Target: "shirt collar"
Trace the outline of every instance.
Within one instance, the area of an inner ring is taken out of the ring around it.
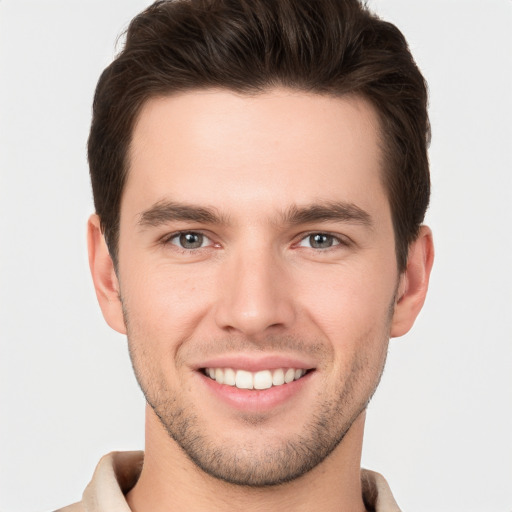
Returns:
[[[113,452],[103,457],[98,464],[91,481],[84,492],[82,504],[87,512],[101,512],[107,510],[111,512],[131,512],[124,495],[135,485],[142,469],[144,451],[132,451],[130,452]],[[366,507],[375,512],[401,512],[384,477],[378,473],[363,469],[361,475],[363,498]]]

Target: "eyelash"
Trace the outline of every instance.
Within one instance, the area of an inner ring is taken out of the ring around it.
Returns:
[[[335,250],[336,247],[346,247],[350,245],[350,243],[347,238],[338,234],[333,234],[328,232],[318,231],[302,234],[296,246],[314,250],[317,252],[326,252],[330,250]],[[325,237],[329,239],[333,242],[330,246],[324,248],[320,247],[303,246],[302,243],[316,236],[321,236]]]
[[[190,231],[181,231],[172,233],[162,238],[160,242],[163,245],[174,245],[175,249],[183,253],[187,254],[191,254],[201,249],[205,249],[210,246],[214,246],[219,244],[213,243],[211,239],[205,234],[199,231],[188,230]],[[194,235],[202,237],[208,241],[211,241],[208,245],[195,248],[187,248],[181,247],[176,243],[172,243],[172,240],[187,235]]]
[[[162,245],[166,245],[170,244],[174,246],[176,250],[188,254],[196,253],[201,249],[205,249],[212,246],[220,247],[220,245],[215,243],[204,233],[200,231],[191,231],[181,231],[172,233],[162,238],[160,242]],[[351,245],[351,241],[344,236],[321,231],[311,231],[313,232],[303,233],[298,237],[298,241],[293,244],[294,248],[301,247],[313,250],[316,252],[327,252],[340,246],[347,247]],[[201,246],[190,248],[181,247],[176,243],[172,243],[172,240],[185,235],[193,235],[203,237],[206,241],[210,241],[209,245],[203,246],[204,240],[201,241]],[[325,247],[314,247],[301,245],[302,243],[315,236],[322,236],[332,240],[332,245]]]

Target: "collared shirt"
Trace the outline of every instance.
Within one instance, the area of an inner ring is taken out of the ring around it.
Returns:
[[[142,468],[144,452],[140,451],[132,452],[113,452],[103,457],[98,464],[91,481],[83,493],[82,501],[54,512],[131,512],[124,495],[134,486],[138,479]],[[361,475],[363,497],[366,507],[376,512],[401,512],[384,477],[378,473],[363,469]]]

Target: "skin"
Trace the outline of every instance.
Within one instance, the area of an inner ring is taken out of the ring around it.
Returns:
[[[89,255],[97,296],[108,324],[127,336],[135,373],[148,402],[146,414],[146,455],[141,477],[126,499],[133,510],[227,510],[364,510],[359,473],[365,409],[380,379],[390,336],[401,336],[410,329],[424,302],[433,256],[431,232],[424,226],[410,249],[407,270],[398,275],[390,209],[382,179],[379,127],[375,111],[365,100],[355,97],[336,98],[278,89],[254,96],[240,95],[224,90],[194,91],[147,101],[134,128],[129,173],[122,199],[118,267],[115,272],[95,215],[89,221]],[[288,358],[310,370],[294,392],[277,403],[256,399],[256,404],[234,407],[199,369],[226,358],[244,364],[248,361],[279,365]],[[187,232],[200,247],[180,246]]]

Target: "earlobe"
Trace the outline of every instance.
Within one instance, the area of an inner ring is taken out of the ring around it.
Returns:
[[[99,217],[95,213],[89,218],[88,225],[88,248],[89,264],[98,301],[104,317],[109,326],[122,334],[126,334],[126,329],[123,316],[122,305],[119,293],[119,284],[114,267],[112,259],[110,255],[101,230]]]
[[[410,245],[408,259],[407,267],[401,278],[397,294],[397,299],[390,332],[391,337],[398,337],[407,333],[413,325],[415,320],[423,306],[428,288],[429,280],[434,258],[434,251],[432,233],[430,229],[426,226],[421,226],[418,238]]]

